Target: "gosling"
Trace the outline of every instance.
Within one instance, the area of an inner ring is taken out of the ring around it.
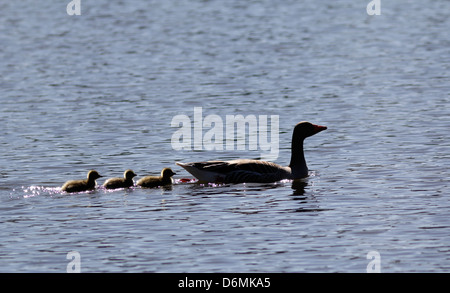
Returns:
[[[140,179],[137,183],[137,185],[146,188],[158,187],[161,186],[168,185],[172,184],[172,180],[171,176],[176,175],[170,168],[164,168],[161,172],[161,176],[147,176]]]
[[[129,169],[124,172],[124,178],[110,178],[102,185],[107,189],[128,188],[134,186],[133,177],[138,176],[131,170]]]
[[[62,191],[70,193],[75,192],[81,192],[95,189],[96,183],[96,179],[102,177],[98,172],[94,170],[90,170],[87,175],[87,179],[81,180],[72,180],[68,181],[63,185],[61,189]]]

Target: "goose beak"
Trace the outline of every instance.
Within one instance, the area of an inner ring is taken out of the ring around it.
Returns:
[[[327,129],[327,127],[325,126],[317,125],[313,125],[314,127],[314,132],[317,133]]]

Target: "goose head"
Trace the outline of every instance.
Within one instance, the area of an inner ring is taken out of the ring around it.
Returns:
[[[327,127],[326,126],[316,125],[306,121],[301,121],[303,122],[300,122],[295,126],[293,134],[293,138],[296,140],[298,139],[303,140],[306,138],[316,134],[322,131],[327,129]]]

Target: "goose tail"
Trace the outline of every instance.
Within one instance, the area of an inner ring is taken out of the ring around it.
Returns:
[[[186,163],[176,162],[176,165],[180,166],[195,177],[201,182],[211,182],[222,181],[221,178],[225,176],[216,172],[212,172],[203,170],[202,169],[195,166],[195,163]]]

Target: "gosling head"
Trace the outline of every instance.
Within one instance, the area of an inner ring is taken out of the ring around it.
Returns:
[[[94,170],[90,170],[87,175],[88,180],[95,180],[101,177],[102,177],[98,172]]]
[[[128,179],[132,179],[134,177],[138,175],[134,173],[131,169],[127,169],[124,173],[124,178]]]
[[[176,175],[176,173],[175,173],[169,168],[164,168],[161,172],[161,176],[164,178],[169,178],[173,176],[174,175]]]

